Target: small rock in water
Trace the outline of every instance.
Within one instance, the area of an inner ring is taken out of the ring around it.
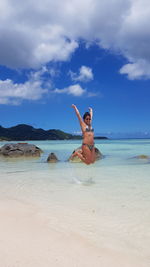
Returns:
[[[150,159],[150,156],[149,156],[142,154],[143,155],[139,155],[134,158],[143,159]]]
[[[54,163],[58,162],[58,159],[54,153],[50,153],[47,159],[47,162],[52,163]]]
[[[143,154],[139,155],[138,155],[131,158],[129,159],[136,160],[137,163],[137,159],[139,163],[144,163],[149,164],[150,162],[150,156]]]

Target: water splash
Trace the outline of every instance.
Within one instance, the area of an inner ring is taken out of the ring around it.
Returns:
[[[75,177],[72,178],[73,183],[80,185],[89,186],[93,185],[94,183],[95,185],[95,182],[92,177],[87,179],[88,180],[83,181]]]

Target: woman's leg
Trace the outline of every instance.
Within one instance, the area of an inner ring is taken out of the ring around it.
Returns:
[[[82,152],[84,159],[85,157],[85,162],[86,164],[90,164],[93,163],[92,160],[92,156],[91,151],[87,145],[82,145]]]
[[[88,162],[85,157],[84,157],[82,153],[78,152],[76,152],[76,154],[84,163],[88,164]]]
[[[80,152],[81,151],[76,151],[72,154],[71,159],[75,157],[76,156],[77,156],[85,163],[89,165],[90,164],[95,162],[95,148],[92,149],[92,152],[87,145],[82,145],[82,151]]]
[[[96,159],[95,148],[94,146],[91,152],[91,159],[92,163],[94,163]]]
[[[71,159],[75,157],[76,156],[78,156],[84,163],[89,164],[91,163],[83,156],[82,152],[81,152],[76,151],[72,154]]]

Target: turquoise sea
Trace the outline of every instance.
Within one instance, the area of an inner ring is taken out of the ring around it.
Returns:
[[[21,160],[15,159],[0,158],[0,192],[1,198],[12,199],[33,205],[49,214],[56,213],[53,217],[53,224],[56,220],[67,230],[72,229],[98,246],[116,249],[131,256],[132,260],[138,259],[138,266],[146,267],[150,266],[150,254],[149,250],[150,246],[150,159],[145,159],[133,158],[139,155],[146,155],[150,157],[150,139],[130,139],[126,140],[96,140],[96,146],[105,157],[92,165],[86,165],[82,163],[71,163],[67,161],[73,150],[80,146],[81,141],[33,141],[27,142],[35,144],[44,151],[40,158],[26,159]],[[54,152],[60,161],[58,163],[48,164],[46,160],[50,152]],[[0,146],[6,144],[1,141]]]

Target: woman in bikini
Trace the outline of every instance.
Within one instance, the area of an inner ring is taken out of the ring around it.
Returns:
[[[89,164],[96,162],[95,161],[95,156],[94,139],[94,130],[91,125],[93,114],[92,108],[89,108],[89,112],[86,112],[83,117],[83,119],[82,119],[79,111],[75,105],[71,105],[74,109],[79,120],[83,136],[82,151],[81,153],[77,151],[74,152],[71,158],[78,156],[84,163]]]

